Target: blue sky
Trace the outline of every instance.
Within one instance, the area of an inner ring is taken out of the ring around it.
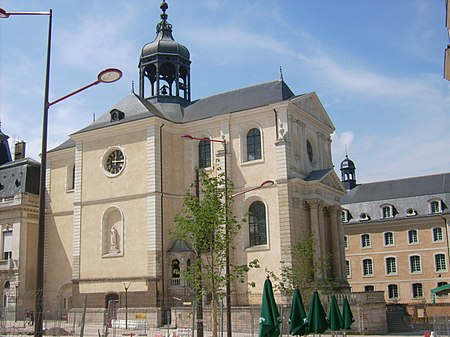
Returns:
[[[279,78],[282,66],[284,79],[296,94],[316,92],[336,127],[333,137],[333,160],[337,170],[345,155],[345,148],[357,167],[357,178],[359,183],[445,172],[450,170],[449,140],[450,134],[450,82],[443,79],[443,60],[444,50],[449,41],[445,26],[445,0],[345,0],[341,1],[291,0],[278,1],[260,0],[168,0],[168,21],[174,26],[173,37],[189,48],[191,55],[192,96],[198,98]],[[50,102],[95,80],[98,72],[109,67],[119,67],[125,74],[118,83],[99,85],[51,107],[49,122],[49,149],[66,140],[69,134],[89,124],[94,114],[99,116],[129,93],[132,81],[138,82],[138,59],[142,47],[153,40],[160,13],[160,0],[77,0],[32,0],[10,1],[0,0],[0,6],[8,11],[43,11],[53,8],[53,35]],[[14,16],[0,20],[0,108],[1,130],[15,140],[27,141],[27,154],[37,160],[40,149],[41,126],[48,18],[44,16]]]

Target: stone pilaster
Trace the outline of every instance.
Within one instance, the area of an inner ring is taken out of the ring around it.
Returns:
[[[80,266],[81,244],[81,221],[82,183],[82,167],[83,163],[82,159],[83,153],[83,146],[82,142],[77,142],[75,150],[75,182],[74,184],[75,188],[73,196],[74,200],[73,228],[73,234],[72,243],[73,247],[72,256],[72,280],[80,280]]]
[[[152,278],[156,278],[162,276],[163,264],[162,239],[161,192],[162,177],[161,166],[160,129],[158,126],[148,127],[147,134],[147,190],[148,194],[147,199],[147,256],[148,276]]]
[[[285,183],[278,183],[278,191],[279,213],[279,219],[280,241],[282,244],[280,246],[281,252],[281,260],[284,261],[286,266],[290,266],[292,263],[292,247],[294,243],[293,226],[291,222],[292,217],[291,214],[292,208],[290,195],[289,190],[289,186],[287,182]]]

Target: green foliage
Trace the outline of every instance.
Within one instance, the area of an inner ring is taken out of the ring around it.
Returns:
[[[199,175],[200,185],[199,198],[190,192],[185,195],[183,209],[175,216],[175,222],[177,226],[170,231],[171,236],[179,240],[183,240],[189,243],[195,252],[197,257],[194,262],[191,269],[183,273],[183,277],[193,286],[199,299],[204,294],[209,293],[213,301],[217,301],[224,296],[227,277],[225,273],[227,249],[233,249],[233,239],[237,234],[242,226],[243,220],[237,221],[236,217],[230,212],[232,201],[232,185],[230,181],[226,181],[224,174],[220,173],[216,176],[211,176],[201,170]],[[230,282],[234,280],[245,282],[245,274],[251,269],[259,266],[256,260],[246,265],[230,265],[230,273],[229,278]]]
[[[324,279],[319,282],[313,277],[317,272],[326,276],[329,269],[329,262],[332,255],[328,255],[319,260],[314,259],[315,251],[317,245],[317,241],[312,233],[306,232],[302,237],[292,248],[292,264],[288,264],[284,261],[280,261],[280,276],[276,275],[273,271],[267,271],[275,282],[274,288],[284,294],[291,296],[296,288],[300,290],[306,295],[312,292],[316,287],[324,291],[335,288],[339,284],[331,279]]]

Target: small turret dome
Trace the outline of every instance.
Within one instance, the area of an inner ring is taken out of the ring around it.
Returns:
[[[341,180],[346,190],[350,190],[357,186],[356,181],[356,177],[355,170],[356,172],[356,167],[353,161],[348,158],[348,155],[346,155],[346,158],[342,161],[340,166],[341,176]]]
[[[142,50],[141,57],[145,57],[158,54],[165,54],[176,55],[188,60],[190,59],[190,54],[188,48],[174,40],[172,35],[171,30],[160,30],[157,35],[154,41],[145,45]]]
[[[356,168],[354,162],[348,158],[348,155],[346,155],[346,158],[341,162],[340,169],[354,169]]]

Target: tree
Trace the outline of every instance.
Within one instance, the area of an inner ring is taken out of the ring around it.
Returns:
[[[230,210],[233,199],[231,195],[232,187],[231,181],[226,181],[224,174],[220,173],[215,176],[209,175],[204,171],[200,171],[199,184],[197,188],[199,193],[193,194],[189,192],[185,195],[183,208],[175,217],[176,227],[171,230],[172,237],[189,243],[197,256],[192,267],[182,274],[196,291],[197,301],[201,303],[202,296],[208,293],[211,297],[212,336],[217,337],[218,315],[218,302],[224,295],[224,291],[227,281],[239,280],[243,283],[245,274],[252,268],[258,266],[257,261],[253,261],[247,265],[230,265],[230,276],[225,274],[227,255],[228,250],[233,248],[233,238],[238,234],[244,220],[237,221]]]
[[[333,290],[337,285],[335,280],[325,278],[321,280],[316,280],[314,275],[327,275],[331,254],[325,256],[318,260],[314,259],[315,251],[317,244],[317,240],[311,232],[306,232],[302,237],[292,248],[292,263],[288,265],[285,261],[280,261],[280,276],[277,276],[273,271],[268,271],[275,282],[275,289],[286,295],[292,295],[295,288],[301,290],[307,300],[309,294],[316,288],[326,291]]]

